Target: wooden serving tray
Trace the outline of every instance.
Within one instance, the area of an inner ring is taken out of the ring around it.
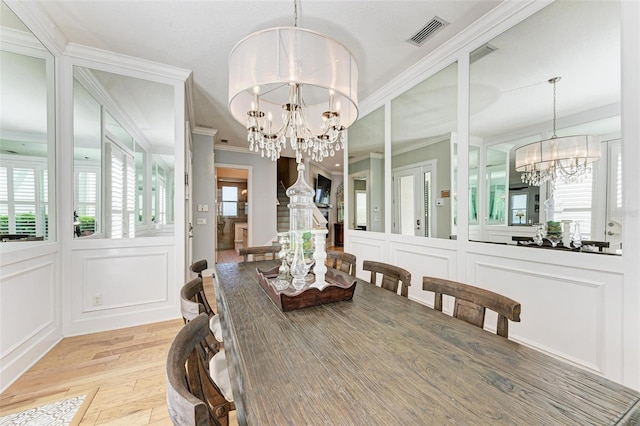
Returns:
[[[356,286],[357,281],[352,277],[341,272],[328,269],[325,276],[325,280],[329,285],[322,289],[306,287],[298,291],[290,287],[281,291],[276,290],[271,282],[277,278],[279,267],[276,267],[267,271],[263,271],[257,268],[258,280],[262,288],[272,301],[277,306],[284,312],[290,311],[323,304],[352,299]]]

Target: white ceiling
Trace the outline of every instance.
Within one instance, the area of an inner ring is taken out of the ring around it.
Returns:
[[[619,11],[606,6],[612,2],[588,2],[560,1],[490,42],[499,49],[472,65],[471,82],[472,133],[474,137],[491,138],[525,125],[550,121],[551,94],[547,79],[558,75],[563,77],[558,87],[558,116],[575,114],[620,100],[619,49],[613,48],[619,41]],[[35,1],[70,42],[125,54],[186,69],[193,70],[195,125],[218,129],[218,141],[225,139],[231,145],[246,146],[246,134],[243,126],[234,121],[228,112],[228,55],[234,44],[250,33],[267,27],[293,25],[293,1],[174,1]],[[497,5],[499,1],[347,1],[301,0],[298,7],[298,25],[329,35],[346,45],[353,53],[359,65],[359,99],[362,100]],[[455,123],[456,108],[444,108],[448,111],[429,117],[424,113],[406,113],[393,135],[393,140],[406,141],[438,135]],[[411,94],[417,99],[429,99],[430,109],[456,104],[451,102],[456,79],[443,76]],[[451,23],[419,48],[405,41],[436,15]],[[139,113],[150,105],[138,104],[138,118],[152,128],[151,117]],[[114,79],[111,83],[133,93],[135,89]],[[337,172],[336,161],[329,159],[327,168]],[[445,83],[439,87],[433,84],[437,80]]]
[[[275,26],[291,26],[294,22],[294,1],[61,1],[37,1],[68,41],[175,66],[193,71],[195,114],[196,125],[218,129],[217,140],[227,140],[229,144],[245,146],[246,137],[244,127],[233,120],[227,110],[228,96],[228,55],[233,46],[245,36],[256,31]],[[353,52],[359,67],[359,98],[363,99],[438,46],[497,5],[500,1],[347,1],[301,0],[298,4],[298,25],[331,36],[346,45]],[[405,41],[435,16],[451,23],[419,48]]]

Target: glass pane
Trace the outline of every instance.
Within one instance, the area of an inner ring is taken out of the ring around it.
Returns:
[[[223,186],[222,189],[222,200],[225,201],[238,201],[238,191],[237,187],[233,187]]]
[[[403,176],[399,178],[399,197],[400,219],[400,234],[405,235],[414,235],[415,233],[414,229],[416,221],[415,214],[415,200],[414,177],[413,175]]]

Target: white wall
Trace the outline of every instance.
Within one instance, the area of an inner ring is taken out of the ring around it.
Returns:
[[[214,136],[210,133],[199,131],[195,129],[193,136],[193,172],[191,177],[192,191],[193,223],[193,260],[206,259],[210,266],[215,265],[216,223],[216,207],[215,203],[216,189],[214,158]],[[196,210],[198,205],[208,205],[208,211],[204,212]],[[205,219],[207,224],[199,224],[197,219]]]
[[[277,194],[276,190],[277,168],[277,163],[245,150],[228,150],[216,144],[215,149],[215,166],[241,166],[249,168],[248,190],[249,194],[249,245],[254,246],[268,245],[277,240],[277,214],[276,210]]]
[[[567,252],[473,242],[468,240],[467,201],[464,196],[458,199],[458,240],[450,240],[391,235],[389,222],[384,233],[373,233],[345,229],[345,251],[355,254],[358,260],[358,276],[364,279],[370,278],[361,269],[362,261],[369,259],[392,263],[407,269],[412,273],[411,300],[433,306],[433,294],[422,291],[422,276],[432,276],[461,281],[500,293],[519,301],[522,306],[521,323],[510,323],[509,338],[636,389],[640,389],[640,261],[640,188],[637,184],[637,166],[640,160],[640,120],[640,88],[637,83],[640,66],[640,3],[622,1],[622,78],[623,196],[625,207],[623,244],[624,255],[616,256]],[[439,64],[458,60],[460,65],[459,86],[459,111],[458,182],[467,182],[468,122],[468,53],[497,34],[543,7],[543,3],[505,2],[461,34],[459,38],[435,51],[414,67],[361,103],[360,108],[363,116],[401,93],[403,85],[408,81],[428,76],[429,69],[437,69]],[[495,330],[495,316],[488,313],[485,328]],[[392,162],[386,161],[386,188],[390,187],[389,174]],[[391,152],[390,136],[386,138],[384,151]],[[386,215],[390,215],[392,203],[386,203]]]
[[[56,57],[55,114],[55,130],[56,150],[50,156],[56,167],[50,169],[50,180],[55,183],[55,197],[51,194],[49,218],[56,221],[51,228],[57,230],[57,240],[42,242],[4,243],[0,248],[0,391],[4,390],[58,342],[62,337],[124,327],[179,317],[178,293],[185,277],[185,213],[184,192],[185,81],[189,75],[187,71],[68,43],[34,2],[11,2],[12,9]],[[174,89],[175,132],[174,235],[127,239],[73,239],[73,92],[73,65],[78,65],[172,85]]]

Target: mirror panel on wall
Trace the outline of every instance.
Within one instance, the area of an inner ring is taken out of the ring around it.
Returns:
[[[348,130],[348,157],[349,191],[348,197],[350,217],[346,218],[349,228],[366,231],[384,232],[384,207],[385,203],[384,182],[384,150],[385,128],[385,108],[383,106],[356,121]]]
[[[470,54],[469,239],[488,242],[601,253],[621,254],[622,214],[621,166],[620,75],[620,1],[600,1],[596,2],[554,2]],[[560,158],[569,136],[588,136],[573,139],[565,160],[541,164],[540,152]],[[577,162],[587,173],[575,174],[579,142],[584,139],[589,153],[589,163]],[[524,152],[523,147],[533,153],[547,139],[551,154],[541,151],[516,165],[516,151]],[[556,178],[535,182],[538,176],[544,177],[547,164],[556,164],[556,171],[564,167],[564,172],[548,173]],[[522,170],[535,164],[534,181],[528,180]],[[537,231],[543,238],[536,237]]]
[[[5,3],[0,2],[0,28],[2,39],[0,54],[0,138],[0,242],[23,241],[39,241],[53,239],[55,211],[55,175],[54,84],[54,58]]]
[[[174,220],[174,103],[173,86],[126,76],[75,66],[74,75],[74,238],[131,238],[145,236],[172,235]]]
[[[393,183],[392,191],[393,205],[392,232],[397,234],[438,238],[455,238],[456,232],[454,224],[454,196],[456,192],[454,185],[454,155],[457,142],[457,61],[441,70],[391,101],[391,144]]]

